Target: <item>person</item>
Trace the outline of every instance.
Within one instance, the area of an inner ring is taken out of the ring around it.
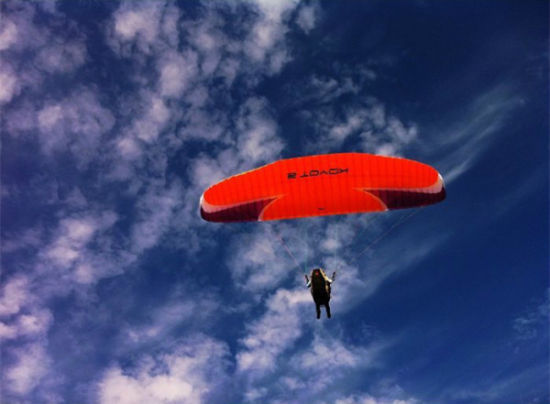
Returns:
[[[333,274],[331,279],[328,278],[322,268],[314,268],[311,273],[310,278],[306,274],[305,277],[307,286],[310,290],[316,306],[316,311],[317,319],[320,319],[320,306],[324,305],[326,309],[327,318],[331,318],[331,314],[329,302],[331,295],[331,285],[335,277],[335,271]]]

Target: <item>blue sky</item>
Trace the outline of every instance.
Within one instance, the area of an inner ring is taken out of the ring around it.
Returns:
[[[1,396],[6,403],[295,403],[376,404],[460,403],[549,403],[548,384],[549,243],[548,232],[548,3],[544,1],[429,2],[425,1],[306,2],[290,1],[197,2],[3,1],[0,6],[1,205],[2,275],[0,287]],[[435,166],[446,180],[447,200],[421,210],[262,223],[221,225],[200,220],[197,201],[205,188],[225,177],[278,159],[312,154],[350,151],[402,156]],[[333,287],[332,318],[319,320],[302,275],[315,264],[339,272]]]

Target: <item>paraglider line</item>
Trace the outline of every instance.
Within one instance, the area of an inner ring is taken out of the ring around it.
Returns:
[[[289,249],[284,241],[284,239],[280,236],[276,230],[273,230],[270,226],[270,231],[274,232],[277,237],[287,252],[290,257],[291,257],[298,268],[300,268],[300,266],[298,262],[294,256]]]
[[[360,239],[367,230],[368,229],[371,222],[375,220],[373,217],[373,220],[367,220],[365,224],[363,226],[360,221],[361,220],[357,220],[353,225],[354,229],[354,234],[352,238],[348,244],[351,245],[356,239]],[[361,231],[358,234],[358,230],[362,227]]]
[[[415,209],[407,215],[403,217],[398,221],[392,225],[389,229],[380,236],[367,245],[354,259],[353,261],[355,261],[375,245],[383,239],[388,235],[396,228],[401,225],[408,220],[418,213],[422,209]]]
[[[304,273],[307,273],[307,269],[308,251],[308,244],[307,235],[308,235],[306,227],[304,225],[304,234],[303,239],[305,244],[304,253],[305,256],[304,261]]]

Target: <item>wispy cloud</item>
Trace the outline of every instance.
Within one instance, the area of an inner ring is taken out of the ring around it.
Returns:
[[[271,290],[277,287],[283,282],[293,273],[292,269],[295,265],[286,253],[281,251],[284,247],[278,244],[277,236],[274,234],[274,230],[266,226],[263,226],[250,234],[239,234],[233,241],[234,245],[230,250],[228,261],[228,266],[231,271],[234,280],[237,285],[250,292],[257,292]]]
[[[330,149],[335,150],[345,149],[351,144],[355,145],[354,149],[375,154],[386,155],[400,155],[409,144],[417,140],[418,130],[416,123],[405,123],[396,116],[387,112],[384,103],[373,97],[369,97],[350,103],[341,101],[336,94],[345,94],[345,88],[356,94],[364,84],[363,76],[358,78],[346,77],[340,85],[335,81],[318,82],[319,91],[330,93],[328,104],[303,113],[306,119],[314,119],[314,126],[318,134],[317,138],[311,141],[309,146],[313,151],[320,152]],[[338,106],[333,104],[338,100]],[[329,89],[334,86],[334,91]]]
[[[548,332],[548,325],[547,321],[550,314],[550,291],[548,291],[544,299],[541,303],[534,304],[521,315],[513,319],[513,328],[518,339],[526,341],[544,337]]]
[[[0,83],[2,83],[2,86],[0,86],[0,104],[4,104],[12,100],[12,98],[18,94],[20,90],[18,80],[11,67],[7,65],[0,64]]]
[[[266,303],[267,310],[263,316],[249,325],[247,334],[241,341],[243,348],[236,354],[237,368],[239,372],[246,372],[253,379],[262,377],[268,372],[273,371],[279,362],[279,356],[287,349],[291,347],[302,334],[300,307],[309,302],[311,298],[298,289],[291,290],[279,289]]]
[[[47,374],[52,361],[47,354],[44,345],[33,343],[9,350],[9,356],[13,356],[14,362],[12,366],[8,367],[5,371],[5,376],[8,383],[4,384],[8,390],[19,395],[25,395],[29,393],[42,382],[42,378]]]
[[[296,22],[303,31],[307,34],[315,27],[318,16],[321,12],[320,8],[317,4],[313,3],[311,4],[306,4],[302,5],[299,9],[298,16]]]
[[[286,22],[296,4],[246,4],[253,18],[244,42],[226,27],[220,13],[238,11],[220,4],[199,5],[203,12],[197,19],[190,19],[173,5],[156,2],[121,3],[106,24],[105,39],[115,57],[128,62],[126,81],[128,94],[110,99],[100,94],[96,85],[87,85],[43,95],[41,86],[73,73],[90,61],[86,33],[68,25],[73,38],[61,40],[53,27],[35,23],[36,8],[32,5],[8,4],[0,37],[1,51],[10,55],[0,68],[3,86],[0,101],[8,106],[3,120],[8,136],[28,142],[37,142],[43,155],[55,171],[57,155],[71,158],[77,172],[86,173],[98,163],[106,169],[93,185],[102,197],[96,199],[91,192],[73,184],[69,195],[60,196],[58,183],[48,190],[53,206],[59,206],[58,214],[49,221],[11,233],[14,237],[3,246],[3,252],[15,257],[26,247],[35,251],[19,263],[30,269],[27,275],[8,276],[2,290],[0,332],[10,354],[5,375],[12,383],[11,394],[21,397],[51,392],[44,378],[47,374],[55,375],[49,353],[47,335],[56,324],[55,316],[46,308],[53,296],[64,298],[74,291],[92,291],[101,280],[127,271],[144,252],[156,246],[167,232],[186,235],[188,244],[197,239],[191,228],[200,223],[196,213],[197,201],[203,189],[217,179],[274,159],[281,153],[284,144],[279,135],[272,111],[264,97],[251,96],[238,104],[228,96],[223,103],[235,105],[232,111],[211,113],[214,103],[220,101],[212,81],[221,77],[227,94],[239,75],[246,75],[253,87],[258,75],[275,74],[290,58],[285,42]],[[171,369],[171,376],[159,377],[144,368],[135,372],[152,386],[127,390],[130,398],[133,392],[161,402],[178,398],[197,402],[207,396],[206,377],[197,376],[209,366],[204,355],[217,350],[221,359],[227,355],[222,343],[199,338],[188,340],[190,352],[183,348],[162,358],[150,359]],[[130,322],[125,332],[135,346],[171,335],[182,317],[190,317],[194,310],[215,312],[210,297],[194,302],[185,300],[152,312],[154,323],[147,327]],[[212,152],[188,161],[183,168],[190,175],[180,180],[166,180],[167,163],[176,149],[196,140],[213,144]],[[132,384],[134,379],[115,365],[102,383],[100,398],[107,403],[117,395],[117,380]],[[135,200],[121,210],[112,204],[113,184]],[[61,25],[68,23],[54,6],[41,9]],[[157,387],[168,381],[175,380],[174,396],[163,396]],[[192,362],[191,375],[181,371],[179,363]],[[16,63],[24,56],[32,60],[21,67]],[[15,184],[10,195],[19,195]],[[303,23],[312,28],[312,20]],[[46,182],[35,189],[45,189]]]
[[[104,19],[73,21],[71,8],[62,2],[27,3],[3,1],[0,34],[0,96],[3,151],[2,281],[0,299],[0,339],[2,343],[4,400],[16,402],[113,402],[190,403],[236,401],[258,402],[417,403],[396,381],[377,386],[387,350],[397,344],[390,335],[356,343],[339,324],[315,320],[312,299],[303,282],[301,268],[316,264],[338,272],[333,295],[333,313],[343,315],[374,295],[385,280],[422,261],[452,236],[451,231],[435,231],[445,224],[423,224],[421,238],[415,221],[406,231],[384,233],[399,216],[349,217],[229,227],[204,224],[197,213],[198,199],[205,188],[223,178],[294,153],[312,153],[352,149],[383,154],[403,154],[417,146],[430,155],[448,154],[446,161],[435,158],[450,181],[466,173],[491,145],[492,138],[523,101],[503,85],[477,96],[440,140],[420,123],[400,115],[385,99],[373,96],[372,86],[382,73],[380,63],[349,64],[338,59],[290,83],[284,106],[273,104],[273,85],[300,54],[292,47],[297,36],[310,38],[325,15],[321,4],[292,1],[208,2],[189,4],[151,1],[88,5]],[[516,316],[512,326],[520,339],[530,340],[542,317],[531,312]],[[295,139],[282,130],[296,117],[305,130]],[[444,397],[484,397],[474,390]],[[367,244],[380,239],[374,250]]]
[[[271,402],[300,402],[305,401],[322,402],[331,396],[334,402],[339,396],[334,390],[336,386],[347,385],[346,379],[350,374],[367,371],[383,366],[382,353],[394,343],[390,341],[373,340],[369,344],[355,345],[329,333],[321,326],[314,327],[312,317],[308,317],[304,320],[305,305],[311,305],[310,298],[304,299],[304,294],[296,290],[287,290],[279,289],[266,304],[267,309],[259,321],[254,322],[247,328],[248,333],[242,340],[243,349],[237,353],[237,376],[245,381],[246,389],[243,394],[249,403],[264,400]],[[305,341],[300,341],[303,335],[311,336]],[[289,362],[285,363],[283,358],[289,358]]]
[[[514,93],[513,88],[504,83],[496,86],[479,95],[465,109],[464,113],[460,115],[454,124],[447,122],[445,128],[435,125],[434,130],[438,131],[439,135],[429,137],[431,143],[434,147],[434,153],[441,153],[446,157],[437,163],[447,183],[450,183],[463,174],[482,156],[498,137],[494,136],[500,131],[516,109],[521,108],[524,103],[520,96]]]
[[[380,397],[375,397],[369,394],[360,394],[358,395],[354,395],[336,400],[335,404],[415,404],[419,402],[419,401],[413,398],[401,399],[388,398]]]
[[[227,366],[227,360],[228,350],[225,344],[202,335],[195,335],[188,338],[172,351],[159,354],[153,357],[147,355],[139,359],[137,366],[128,369],[124,369],[117,365],[111,367],[107,370],[98,384],[98,401],[103,404],[116,403],[132,403],[145,401],[156,404],[177,402],[182,403],[199,403],[208,402],[208,397],[216,393],[225,381],[225,370]]]
[[[0,51],[2,51],[9,48],[15,43],[17,39],[18,31],[16,24],[12,21],[8,20],[3,26],[0,32]]]
[[[505,374],[480,381],[469,386],[463,386],[456,388],[449,388],[444,391],[437,400],[456,402],[465,401],[474,401],[482,403],[490,403],[499,402],[513,398],[519,400],[526,399],[533,403],[544,401],[546,386],[543,390],[541,387],[547,380],[548,372],[548,364],[538,364],[524,370],[519,371],[512,375]]]
[[[12,278],[7,282],[5,282],[2,288],[2,293],[0,303],[0,314],[5,316],[18,313],[23,305],[29,301],[30,296],[28,291],[29,281],[28,277],[21,274]]]

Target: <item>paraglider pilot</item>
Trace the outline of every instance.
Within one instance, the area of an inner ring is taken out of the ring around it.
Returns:
[[[331,318],[330,306],[329,303],[331,295],[331,284],[334,280],[335,276],[335,271],[330,279],[327,277],[322,268],[314,268],[311,273],[310,278],[306,275],[305,276],[307,287],[311,289],[311,293],[316,306],[317,319],[320,319],[320,306],[324,305],[326,309],[327,317]]]

